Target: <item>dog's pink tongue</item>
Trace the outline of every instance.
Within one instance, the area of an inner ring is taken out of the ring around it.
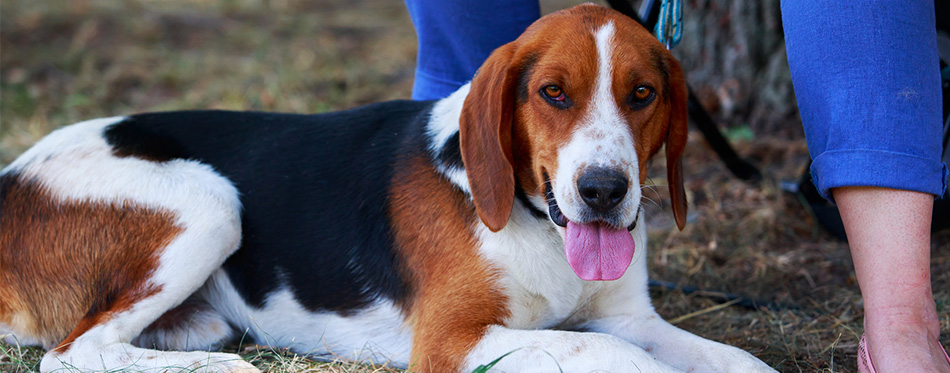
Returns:
[[[631,234],[625,229],[612,229],[597,223],[589,224],[576,224],[570,220],[567,224],[565,242],[565,252],[570,266],[581,279],[589,281],[606,280],[615,280],[621,277],[630,265],[635,249],[635,243]]]

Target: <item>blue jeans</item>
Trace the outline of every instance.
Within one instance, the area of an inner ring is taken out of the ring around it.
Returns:
[[[538,0],[405,0],[418,36],[418,54],[412,98],[418,100],[438,99],[448,95],[470,80],[477,69],[494,49],[515,39],[532,23],[541,16]]]
[[[830,188],[846,186],[874,186],[910,190],[942,195],[947,181],[947,168],[941,161],[941,96],[933,0],[892,1],[789,0],[781,2],[789,63],[810,152],[813,159],[812,172],[815,184],[823,196],[830,199]],[[448,95],[471,78],[477,68],[493,49],[516,38],[528,25],[540,16],[537,0],[489,0],[483,1],[405,0],[420,39],[413,99],[437,99]]]
[[[826,199],[831,188],[846,186],[873,186],[909,190],[942,195],[947,181],[947,169],[941,160],[942,110],[939,62],[936,44],[934,4],[932,0],[881,1],[782,0],[782,13],[789,65],[811,156],[813,181]]]

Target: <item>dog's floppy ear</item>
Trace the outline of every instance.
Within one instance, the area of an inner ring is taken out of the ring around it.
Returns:
[[[666,63],[669,73],[669,79],[668,86],[670,90],[669,99],[671,113],[666,142],[665,146],[669,189],[671,197],[674,218],[678,227],[681,231],[686,224],[687,204],[683,178],[683,170],[681,157],[687,143],[688,131],[688,90],[684,75],[679,63],[673,58],[671,54],[667,53]]]
[[[504,228],[510,216],[513,203],[515,186],[512,147],[512,123],[514,115],[514,109],[517,72],[512,61],[515,47],[512,42],[495,50],[477,72],[471,83],[470,92],[464,101],[460,119],[460,140],[461,154],[468,178],[476,211],[481,220],[491,231],[496,232]]]

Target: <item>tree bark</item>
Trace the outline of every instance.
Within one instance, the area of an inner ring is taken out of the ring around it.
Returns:
[[[723,129],[746,126],[757,136],[775,136],[797,138],[803,137],[785,52],[784,36],[782,30],[779,0],[686,0],[684,4],[684,28],[681,42],[673,50],[674,55],[680,59],[688,79],[704,106]]]

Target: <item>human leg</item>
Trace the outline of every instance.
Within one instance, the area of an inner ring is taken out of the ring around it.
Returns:
[[[517,38],[531,23],[540,17],[540,8],[537,0],[478,0],[456,1],[432,0],[405,0],[418,36],[418,54],[412,98],[417,100],[438,99],[446,96],[471,79],[476,70],[494,49]]]
[[[846,229],[865,308],[865,328],[868,347],[878,372],[950,372],[950,367],[939,343],[940,329],[931,287],[930,264],[930,220],[933,198],[930,194],[894,189],[867,187],[844,187],[832,189]]]
[[[845,225],[864,301],[867,342],[878,372],[919,371],[950,371],[937,340],[940,332],[930,282],[930,224],[934,195],[942,195],[946,181],[946,168],[940,160],[941,119],[939,74],[936,56],[933,1],[886,2],[876,1],[849,3],[822,1],[785,1],[782,5],[789,62],[813,162],[812,173],[821,194],[837,202]]]

